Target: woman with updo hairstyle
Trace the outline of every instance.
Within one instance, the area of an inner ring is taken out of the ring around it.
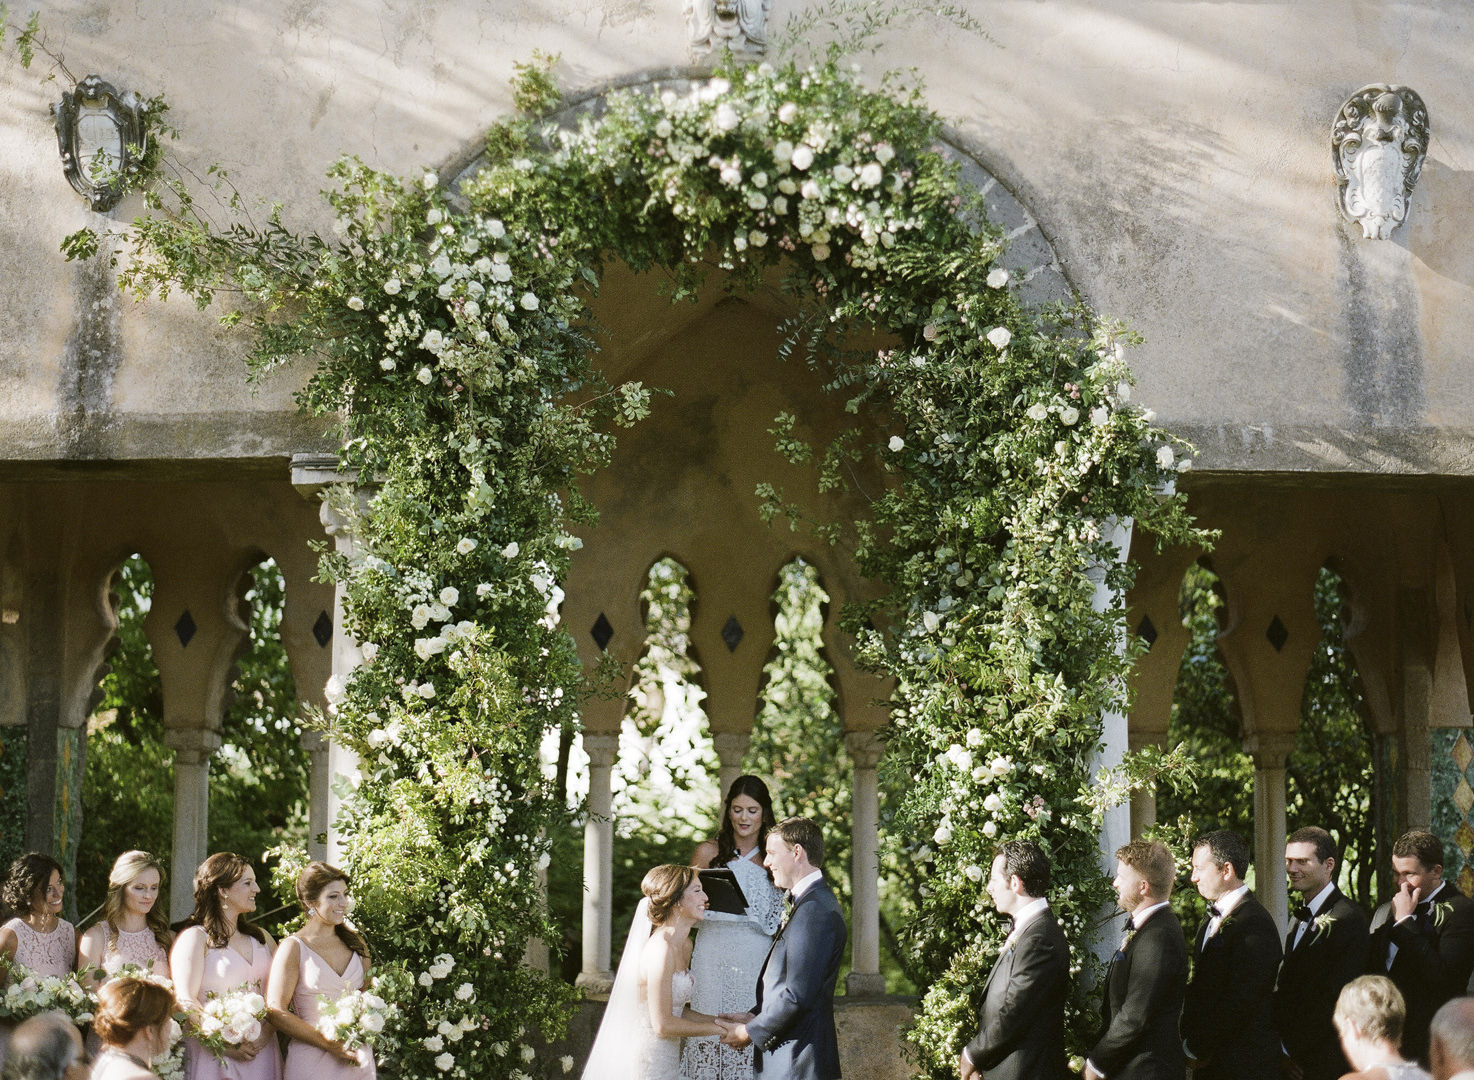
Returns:
[[[154,855],[135,849],[119,856],[112,867],[102,917],[82,935],[77,970],[93,969],[93,985],[100,985],[127,964],[163,978],[170,978],[169,953],[174,937],[158,901],[164,881],[163,867]]]
[[[175,1033],[175,997],[165,986],[147,979],[124,977],[108,981],[98,993],[98,1003],[92,1027],[101,1040],[102,1048],[91,1073],[91,1080],[155,1080],[152,1063],[167,1053]]]
[[[301,871],[295,888],[307,916],[304,927],[283,939],[272,964],[266,997],[272,1024],[290,1038],[284,1073],[285,1080],[374,1080],[377,1068],[368,1046],[354,1051],[316,1030],[322,1003],[363,988],[368,982],[371,964],[366,941],[346,923],[351,904],[348,874],[324,862],[312,862]]]
[[[175,942],[169,958],[179,1004],[190,1015],[197,1016],[208,994],[232,991],[245,986],[264,996],[275,944],[270,935],[250,922],[246,914],[255,911],[259,889],[251,863],[234,853],[216,853],[199,866],[194,879],[194,911]],[[281,1057],[274,1028],[266,1021],[257,1039],[223,1051],[231,1061],[227,1067],[220,1062],[194,1038],[186,1043],[186,1080],[281,1080]]]
[[[695,867],[663,864],[648,871],[641,884],[644,898],[639,903],[600,1028],[583,1075],[583,1080],[601,1080],[613,1076],[626,1080],[665,1080],[679,1075],[682,1038],[722,1034],[715,1016],[691,1010],[693,979],[689,966],[692,928],[706,916],[707,898]]]

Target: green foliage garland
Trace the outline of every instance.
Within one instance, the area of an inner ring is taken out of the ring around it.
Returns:
[[[887,766],[909,778],[895,821],[930,871],[907,941],[929,990],[912,1038],[927,1074],[949,1076],[1002,929],[984,918],[982,881],[996,840],[1038,836],[1059,867],[1053,899],[1073,940],[1084,943],[1104,897],[1089,763],[1100,741],[1100,713],[1124,705],[1120,599],[1097,611],[1095,577],[1120,590],[1129,578],[1110,540],[1112,521],[1129,518],[1171,540],[1190,532],[1179,500],[1160,494],[1176,470],[1172,442],[1130,404],[1124,333],[1077,306],[1031,312],[1012,295],[1001,239],[936,147],[940,124],[915,92],[889,79],[878,92],[833,64],[725,71],[707,82],[616,92],[572,131],[532,119],[506,122],[489,133],[487,166],[453,197],[433,173],[408,184],[350,159],[334,168],[335,236],[292,236],[276,220],[213,231],[191,210],[136,222],[124,281],[142,294],[180,288],[202,303],[237,288],[247,301],[225,317],[253,327],[257,366],[309,355],[319,362],[302,404],[343,424],[344,465],[374,484],[338,497],[359,553],[327,557],[328,571],[346,586],[348,628],[365,646],[365,663],[345,685],[330,685],[333,735],[363,755],[348,809],[348,858],[362,900],[358,915],[383,960],[403,962],[418,987],[396,1068],[408,1076],[524,1077],[534,1069],[533,1034],[558,1030],[569,994],[519,961],[530,937],[550,936],[537,888],[548,828],[564,813],[537,758],[544,734],[575,723],[583,673],[555,613],[577,523],[588,518],[577,478],[608,460],[611,422],[638,422],[649,406],[642,386],[605,387],[591,361],[588,304],[607,258],[669,273],[676,297],[691,295],[714,262],[735,290],[778,272],[796,309],[788,351],[823,370],[846,407],[869,420],[835,445],[816,448],[821,486],[840,486],[853,463],[878,463],[893,479],[855,530],[860,567],[890,587],[887,598],[848,613],[864,661],[896,681]],[[518,91],[527,108],[550,101],[551,85],[529,78]]]

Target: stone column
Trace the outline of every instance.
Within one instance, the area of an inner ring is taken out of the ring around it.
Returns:
[[[193,909],[193,875],[208,855],[209,762],[211,757],[221,744],[220,733],[202,728],[171,728],[165,732],[165,744],[175,751],[175,788],[173,846],[170,882],[170,919],[177,922],[188,917]]]
[[[1256,869],[1255,894],[1275,920],[1281,934],[1286,931],[1288,920],[1288,891],[1284,865],[1284,854],[1287,831],[1286,812],[1286,759],[1295,746],[1295,734],[1269,732],[1245,736],[1244,746],[1255,762],[1254,803],[1254,858]]]
[[[751,743],[751,732],[718,732],[713,735],[713,743],[720,762],[719,771],[719,800],[722,806],[732,782],[741,774],[743,759]]]
[[[327,861],[327,839],[330,821],[328,816],[330,777],[329,748],[327,737],[321,731],[305,731],[301,737],[302,746],[308,752],[310,761],[308,815],[309,813],[308,848],[309,854],[313,860]]]
[[[1140,837],[1144,831],[1154,825],[1157,819],[1157,802],[1155,787],[1133,789],[1131,796],[1129,809],[1130,815],[1130,834],[1133,839]],[[1148,746],[1164,746],[1165,740],[1152,734],[1133,731],[1129,733],[1128,746],[1133,753]]]
[[[336,825],[343,799],[339,791],[340,779],[352,776],[358,770],[359,758],[352,750],[330,740],[327,747],[326,822],[325,858],[330,864],[339,865],[343,860],[345,845]],[[328,708],[331,712],[352,672],[362,663],[362,653],[358,643],[347,631],[345,624],[345,588],[341,582],[334,587],[332,654],[332,673],[329,681]],[[351,559],[358,555],[357,541],[352,531],[351,511],[338,506],[331,496],[323,499],[319,516],[325,530],[333,539],[337,551]],[[354,494],[361,505],[368,497],[368,493],[359,488]]]
[[[590,778],[584,850],[583,954],[582,969],[575,983],[591,994],[607,994],[612,987],[611,950],[613,821],[612,816],[612,767],[618,755],[619,737],[618,733],[583,733],[582,746],[590,761]]]
[[[874,732],[848,732],[844,742],[853,762],[852,811],[852,908],[851,915],[852,947],[852,969],[846,980],[846,994],[850,997],[875,997],[885,994],[885,980],[879,969],[878,828],[879,819],[877,765],[885,747]]]

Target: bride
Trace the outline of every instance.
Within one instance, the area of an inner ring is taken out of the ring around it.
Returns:
[[[680,1068],[680,1042],[683,1037],[723,1034],[714,1016],[692,1011],[689,1005],[695,984],[689,968],[692,928],[706,916],[707,899],[695,867],[662,864],[649,871],[642,882],[642,892],[601,1026],[582,1080],[678,1080]]]

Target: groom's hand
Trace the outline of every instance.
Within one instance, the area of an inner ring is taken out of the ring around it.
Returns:
[[[744,1013],[723,1013],[718,1016],[719,1021],[726,1021],[729,1025],[738,1024],[744,1024],[754,1019],[756,1014],[752,1012],[746,1012]]]
[[[749,1045],[751,1041],[744,1021],[727,1028],[721,1040],[725,1044],[737,1049],[742,1049]]]

